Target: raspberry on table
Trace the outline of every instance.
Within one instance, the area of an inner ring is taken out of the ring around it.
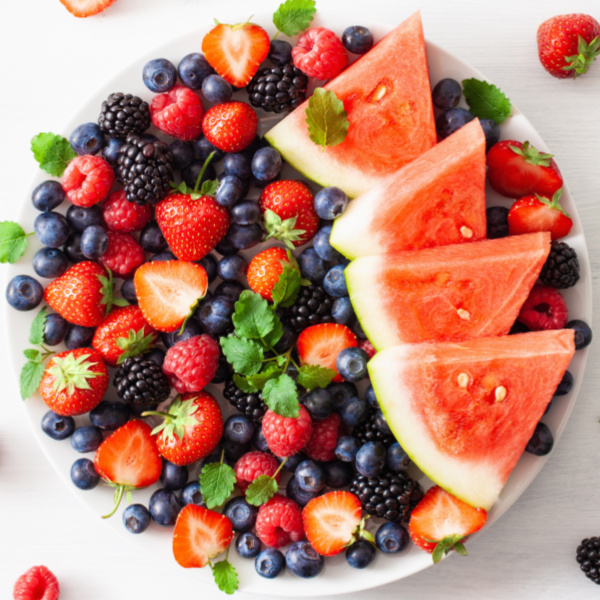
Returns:
[[[89,207],[103,200],[109,192],[115,180],[115,174],[109,163],[102,156],[88,155],[75,157],[67,166],[62,177],[62,186],[68,200],[76,206]]]
[[[56,577],[46,566],[41,565],[32,567],[17,579],[13,589],[13,596],[14,600],[57,600],[59,597],[59,583]]]
[[[108,248],[104,254],[99,259],[104,266],[112,271],[114,275],[125,278],[131,275],[140,265],[144,263],[145,255],[142,248],[138,243],[130,234],[113,231],[107,231],[109,239]]]
[[[201,133],[201,126],[204,110],[199,96],[188,88],[182,85],[176,85],[169,91],[154,97],[150,106],[151,119],[155,127],[167,134],[184,141],[195,140]]]
[[[262,426],[262,430],[270,450],[278,457],[285,457],[294,455],[303,448],[308,441],[313,431],[313,425],[308,410],[303,406],[299,406],[299,417],[284,417],[275,413],[269,409],[263,418]]]
[[[236,484],[241,492],[245,492],[248,487],[255,479],[261,475],[273,476],[279,467],[279,463],[275,457],[264,452],[256,451],[252,451],[245,454],[235,463]],[[279,484],[280,478],[280,472],[275,478]]]
[[[305,538],[300,507],[293,500],[276,493],[270,500],[259,508],[255,526],[258,537],[264,545],[274,548],[278,548],[292,542],[300,541]]]
[[[332,31],[322,27],[309,28],[303,35],[301,35],[292,51],[294,65],[308,76],[320,80],[327,80],[336,77],[346,66],[348,62],[348,57],[342,42]]]
[[[314,423],[312,434],[305,446],[303,450],[307,455],[314,460],[325,462],[335,460],[335,450],[340,433],[341,423],[341,418],[339,413],[332,413],[331,415],[321,420]]]
[[[142,230],[152,216],[152,210],[150,206],[133,203],[127,200],[125,190],[118,190],[109,195],[103,207],[103,216],[106,224],[110,230],[126,233]]]

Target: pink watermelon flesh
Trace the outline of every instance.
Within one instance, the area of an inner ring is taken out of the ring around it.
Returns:
[[[309,101],[302,104],[264,136],[282,155],[285,160],[308,177],[324,186],[338,186],[351,197],[361,194],[381,180],[432,147],[437,142],[424,38],[420,14],[415,13],[392,31],[370,50],[324,87],[335,92],[338,99],[342,100],[350,123],[347,135],[342,143],[324,148],[310,140],[305,113]]]
[[[458,343],[427,343],[396,346],[378,353],[369,363],[369,371],[376,395],[390,427],[401,445],[418,467],[436,483],[457,497],[474,506],[489,509],[496,499],[519,458],[552,397],[574,353],[574,333],[571,329],[535,332],[492,338],[484,338]]]
[[[417,249],[478,240],[486,237],[485,191],[485,173],[486,167],[485,136],[478,120],[474,120],[387,178],[378,185],[351,201],[345,212],[335,220],[330,240],[332,245],[348,258]]]
[[[492,240],[483,240],[466,244],[458,244],[385,255],[362,257],[352,261],[345,271],[351,301],[363,329],[377,350],[402,343],[416,343],[424,341],[457,341],[481,337],[504,335],[508,333],[538,276],[550,250],[550,236],[546,231]]]

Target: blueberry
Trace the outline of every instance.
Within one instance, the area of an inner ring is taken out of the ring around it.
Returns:
[[[71,325],[65,337],[65,346],[71,350],[79,348],[90,347],[96,328],[77,325]]]
[[[508,224],[508,217],[509,209],[502,206],[493,206],[486,209],[487,234],[487,238],[494,239],[506,237],[509,235]]]
[[[350,398],[359,395],[355,385],[349,382],[342,382],[340,383],[335,383],[331,384],[326,388],[330,393],[334,406],[335,410],[339,411],[342,407]]]
[[[333,297],[337,298],[345,296],[348,296],[348,291],[344,273],[344,265],[337,264],[327,271],[322,283],[324,289],[327,294]]]
[[[372,385],[369,385],[366,390],[365,393],[365,398],[370,405],[374,408],[379,409],[379,405],[374,389]]]
[[[91,424],[102,430],[112,431],[117,429],[126,423],[129,419],[131,412],[129,405],[122,402],[114,402],[102,400],[97,406],[90,411],[89,415]]]
[[[203,505],[203,496],[201,490],[200,484],[198,480],[194,481],[191,481],[184,486],[180,494],[180,500],[182,505],[192,504],[199,505]]]
[[[171,347],[180,341],[184,341],[203,333],[203,329],[199,323],[193,319],[189,319],[185,325],[182,332],[180,327],[174,331],[167,333],[161,333],[161,340],[167,349]]]
[[[201,87],[203,96],[210,102],[216,104],[228,102],[230,101],[233,93],[233,87],[224,78],[216,74],[210,74],[204,78]]]
[[[57,414],[52,411],[48,411],[43,415],[41,422],[41,427],[45,434],[55,440],[63,440],[71,436],[75,429],[75,422],[73,418],[69,416],[62,416]]]
[[[149,510],[143,505],[138,503],[136,504],[132,504],[126,507],[122,516],[124,527],[130,532],[136,534],[144,532],[149,526],[151,522],[151,515]]]
[[[352,332],[356,335],[358,339],[366,340],[368,338],[367,337],[359,321],[357,320],[352,327]]]
[[[81,235],[81,253],[87,258],[91,260],[96,260],[102,256],[107,251],[109,243],[108,235],[102,226],[93,225],[86,228]]]
[[[318,256],[325,261],[332,261],[341,259],[342,255],[330,244],[330,238],[332,229],[332,225],[326,225],[317,231],[313,239],[313,247]]]
[[[292,47],[289,42],[282,40],[275,39],[270,42],[270,48],[268,58],[273,64],[279,66],[292,62]]]
[[[238,535],[236,542],[236,549],[239,555],[243,558],[253,558],[257,557],[261,550],[261,542],[257,535],[251,532],[245,532]]]
[[[207,159],[209,155],[214,153],[211,164],[217,162],[225,156],[225,152],[219,149],[210,142],[205,136],[201,135],[198,139],[193,142],[194,147],[199,158],[203,162]]]
[[[302,251],[298,258],[298,262],[300,267],[301,273],[304,278],[309,280],[313,283],[320,284],[328,270],[328,266],[326,262],[318,256],[314,248],[310,247]]]
[[[350,382],[356,382],[361,380],[367,376],[367,364],[369,360],[368,354],[360,348],[356,347],[350,347],[342,350],[338,355],[336,361],[337,370],[341,377]]]
[[[486,152],[488,152],[492,146],[499,142],[500,138],[500,128],[498,124],[495,120],[489,119],[481,119],[480,123],[486,138]]]
[[[295,471],[294,476],[297,481],[298,487],[302,492],[316,493],[320,492],[324,487],[326,482],[325,472],[323,468],[313,460],[308,459],[299,464]]]
[[[149,510],[153,520],[160,525],[165,527],[174,525],[182,506],[174,492],[161,488],[152,493],[149,503]]]
[[[380,526],[377,531],[375,537],[375,542],[378,549],[385,553],[397,553],[405,549],[409,542],[410,537],[406,529],[400,524],[391,522],[387,522]]]
[[[343,435],[338,438],[336,447],[334,451],[336,458],[344,462],[352,463],[355,461],[357,453],[361,445],[361,442],[353,436]]]
[[[270,450],[261,426],[258,426],[253,437],[252,444],[256,449],[262,452],[269,452]]]
[[[224,281],[217,286],[214,291],[215,297],[225,297],[235,302],[238,300],[243,290],[245,289],[243,285],[238,282],[228,281]]]
[[[136,296],[134,281],[132,277],[123,281],[121,285],[120,292],[121,296],[131,304],[138,304],[137,294]]]
[[[526,446],[525,451],[538,456],[543,456],[548,454],[553,448],[554,441],[552,433],[548,426],[541,422],[538,422],[532,435]]]
[[[117,166],[118,160],[122,146],[125,144],[125,140],[117,138],[108,138],[105,146],[103,150],[103,156],[111,166]]]
[[[295,477],[291,477],[288,482],[286,488],[286,495],[295,502],[301,507],[303,507],[311,500],[319,495],[319,492],[307,492],[300,490],[298,482]]]
[[[212,254],[208,254],[196,262],[205,269],[209,283],[212,283],[216,279],[217,275],[218,267],[217,260]]]
[[[73,433],[71,437],[71,445],[76,451],[81,453],[94,452],[99,447],[103,440],[103,435],[100,429],[92,425],[88,425],[77,428]]]
[[[80,489],[85,490],[89,490],[94,488],[98,485],[100,478],[94,467],[94,463],[90,460],[86,458],[80,458],[73,463],[70,472],[71,479],[74,485]]]
[[[297,334],[294,328],[284,321],[282,324],[282,335],[274,347],[275,351],[279,353],[279,354],[283,354],[289,350],[295,343],[297,338]]]
[[[41,302],[43,298],[43,288],[37,280],[27,275],[16,275],[9,283],[6,290],[6,298],[10,306],[19,311],[30,311],[37,307]]]
[[[223,257],[219,262],[217,272],[220,278],[226,281],[230,281],[243,280],[246,274],[248,263],[243,256],[236,254]]]
[[[231,522],[235,531],[242,533],[246,532],[253,528],[255,523],[258,511],[258,508],[249,504],[243,496],[238,496],[230,499],[224,506],[223,513]]]
[[[74,151],[79,155],[95,155],[105,146],[106,142],[104,134],[98,124],[89,122],[79,125],[72,133],[69,139],[69,142]]]
[[[272,579],[276,577],[281,573],[285,566],[285,559],[283,555],[279,550],[272,548],[267,548],[259,553],[256,557],[255,562],[255,568],[257,573],[264,578]]]
[[[241,179],[233,175],[226,175],[221,178],[216,194],[216,199],[217,203],[226,208],[231,208],[241,199],[244,191],[244,186]]]
[[[580,350],[587,347],[592,342],[592,330],[586,322],[577,319],[569,321],[564,328],[569,328],[575,330],[575,349]]]
[[[152,253],[159,253],[167,249],[168,245],[156,221],[149,221],[144,227],[140,233],[139,242],[142,248],[146,251]]]
[[[457,131],[466,124],[474,119],[474,117],[468,110],[461,108],[451,108],[439,114],[436,120],[436,130],[439,138],[444,139]]]
[[[169,60],[162,58],[158,58],[150,61],[145,64],[143,69],[142,76],[143,81],[150,91],[157,93],[163,93],[169,91],[175,84],[177,80],[177,71],[174,65]]]
[[[385,447],[382,443],[370,441],[362,445],[358,451],[356,458],[356,469],[358,473],[367,477],[375,477],[382,471],[385,465],[387,456],[387,452]]]
[[[176,140],[170,144],[169,147],[173,155],[172,167],[174,171],[180,171],[188,166],[195,157],[194,149],[190,143],[180,140]]]
[[[41,213],[37,216],[34,222],[34,229],[41,243],[50,247],[57,248],[65,244],[69,236],[69,226],[67,220],[62,214],[50,211]]]
[[[247,180],[251,177],[252,173],[250,161],[246,155],[242,153],[232,153],[226,155],[223,162],[223,171],[225,175],[235,176],[241,180]]]
[[[205,78],[214,73],[214,70],[202,53],[195,52],[187,55],[182,58],[178,65],[178,71],[179,77],[184,85],[192,89],[200,89]]]
[[[40,211],[48,211],[54,209],[62,203],[66,196],[61,184],[57,181],[51,180],[47,180],[40,184],[33,190],[31,198],[34,207]]]
[[[260,242],[263,236],[263,230],[259,224],[245,225],[239,225],[235,223],[232,223],[226,236],[237,250],[243,250],[251,248]]]
[[[318,554],[308,542],[304,541],[291,543],[286,552],[285,559],[286,565],[289,571],[298,576],[304,578],[311,578],[317,576],[323,568],[324,564],[324,557]]]
[[[359,539],[346,550],[345,557],[348,564],[352,567],[358,569],[366,568],[373,560],[376,554],[376,550],[374,546],[365,539]]]
[[[342,38],[342,42],[346,50],[354,54],[362,55],[369,51],[373,45],[374,41],[373,35],[369,29],[363,26],[350,26],[343,31]]]
[[[219,384],[224,383],[232,377],[232,371],[231,367],[225,357],[221,356],[219,359],[217,369],[210,383]]]
[[[171,252],[167,250],[168,251],[161,252],[151,257],[150,261],[165,261],[178,260],[176,256]]]
[[[227,418],[224,426],[223,435],[226,439],[234,443],[241,444],[246,444],[252,441],[255,431],[255,425],[251,418],[244,414],[234,414]]]
[[[68,258],[62,250],[55,248],[44,247],[36,252],[32,261],[33,267],[37,275],[46,278],[56,278],[63,274],[67,269],[69,264]]]
[[[340,216],[345,210],[349,201],[347,196],[344,191],[337,187],[332,186],[323,188],[315,195],[314,204],[315,211],[320,218],[330,221]]]
[[[238,461],[242,456],[251,450],[250,443],[244,444],[239,444],[236,442],[231,442],[230,440],[223,438],[221,444],[225,457],[229,462],[234,463]]]
[[[187,186],[193,189],[198,184],[198,189],[200,189],[203,182],[216,179],[216,172],[214,166],[210,163],[205,169],[205,159],[193,159],[188,165],[181,170],[181,176]],[[200,182],[198,183],[198,179],[200,176]]]
[[[225,235],[219,242],[215,248],[216,251],[223,256],[228,255],[236,254],[239,250],[235,247],[231,238]]]
[[[395,473],[406,470],[411,463],[410,459],[398,442],[394,442],[388,447],[387,451],[386,464],[389,470]]]
[[[268,182],[273,180],[278,176],[282,166],[282,160],[281,156],[277,150],[271,147],[266,147],[258,150],[253,156],[251,165],[252,173],[257,180],[261,182]]]
[[[234,305],[235,301],[223,295],[219,295],[204,301],[196,313],[196,318],[205,332],[211,335],[220,335],[226,332],[232,326],[231,319],[235,308]]]
[[[336,489],[342,488],[348,486],[354,478],[355,474],[353,467],[348,463],[337,460],[324,463],[323,465],[326,475],[326,486]]]
[[[573,376],[570,371],[566,370],[564,374],[554,393],[554,396],[562,396],[567,394],[572,390],[574,380]]]
[[[434,87],[432,91],[432,99],[435,106],[441,110],[445,111],[456,107],[460,100],[462,95],[462,91],[461,84],[457,81],[451,78],[446,78],[439,81]]]
[[[354,427],[363,423],[366,421],[370,413],[370,408],[368,402],[364,399],[357,396],[351,398],[340,408],[339,413],[344,423],[349,426]]]
[[[89,207],[80,207],[72,204],[67,211],[66,216],[67,221],[70,227],[77,232],[81,233],[88,227],[92,225],[104,225],[102,210],[97,204]]]
[[[160,482],[166,490],[173,491],[183,489],[188,481],[189,473],[187,467],[178,465],[167,460],[164,459],[160,477]]]
[[[55,346],[63,341],[69,328],[69,324],[60,314],[52,313],[46,316],[43,335],[45,344],[49,346]]]
[[[287,458],[283,467],[283,468],[292,473],[294,473],[299,465],[304,461],[305,461],[309,458],[302,452],[297,452],[297,453]],[[277,457],[278,461],[281,462],[285,459]]]
[[[377,429],[386,435],[393,435],[393,434],[382,411],[379,408],[375,413],[374,422]]]
[[[315,389],[307,393],[302,400],[302,404],[306,407],[309,412],[314,419],[323,419],[329,416],[333,410],[333,402],[329,393],[326,389],[316,388]]]

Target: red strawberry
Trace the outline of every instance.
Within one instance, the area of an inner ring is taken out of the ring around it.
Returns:
[[[145,258],[144,250],[140,245],[130,234],[113,231],[108,231],[108,248],[99,260],[106,268],[111,270],[116,276],[124,278],[130,277],[137,268],[144,262]]]
[[[56,577],[46,566],[41,565],[32,567],[16,580],[13,590],[13,600],[58,600],[60,591],[59,587],[59,583]]]
[[[150,205],[142,205],[130,202],[126,198],[126,193],[123,189],[111,193],[108,197],[102,209],[104,220],[110,230],[124,233],[128,233],[141,230],[151,218],[153,213]]]
[[[76,17],[84,18],[98,14],[113,4],[116,0],[59,0],[66,7],[68,11]]]
[[[269,53],[270,47],[270,39],[268,33],[262,28],[249,22],[233,25],[219,24],[206,34],[202,42],[202,51],[210,65],[227,81],[235,87],[243,87],[247,85]]]
[[[531,290],[520,311],[517,320],[525,325],[530,329],[535,331],[561,329],[565,327],[568,321],[568,311],[566,303],[562,295],[556,288],[540,285],[535,285]]]
[[[327,80],[336,77],[348,65],[348,57],[345,49],[341,41],[332,31],[322,27],[314,27],[309,29],[301,35],[292,51],[294,65],[309,77],[321,80]]]
[[[144,320],[142,312],[138,306],[133,305],[114,309],[97,328],[92,341],[92,345],[102,356],[108,365],[114,367],[122,363],[125,359],[142,353],[149,349],[158,339],[158,333]]]
[[[69,201],[78,206],[89,207],[103,200],[108,194],[115,180],[115,175],[109,163],[102,156],[84,155],[75,157],[67,166],[62,177],[62,186]]]
[[[332,381],[341,383],[342,379],[337,372],[336,363],[337,355],[345,348],[358,346],[355,334],[345,325],[330,323],[324,323],[311,326],[302,331],[297,340],[297,348],[300,359],[303,364],[322,366],[336,371],[336,375]]]
[[[134,276],[134,286],[139,305],[146,321],[157,330],[164,332],[170,332],[179,329],[185,320],[195,308],[198,302],[205,296],[208,285],[208,280],[206,272],[203,267],[194,263],[183,261],[158,261],[146,263],[138,268]]]
[[[258,125],[258,116],[252,107],[247,103],[235,101],[215,105],[207,110],[202,121],[202,130],[208,141],[221,150],[232,153],[240,152],[249,146],[256,136]]]
[[[527,142],[522,143],[514,140],[504,140],[494,145],[489,151],[486,158],[488,179],[493,188],[501,194],[508,197],[517,198],[537,193],[551,197],[563,184],[562,176],[551,154],[541,153]]]
[[[539,57],[543,67],[553,76],[559,78],[567,78],[576,77],[587,72],[596,57],[600,52],[600,23],[590,15],[582,14],[567,14],[553,17],[544,22],[539,26],[537,34],[537,41]]]
[[[302,511],[303,526],[307,539],[316,552],[324,556],[333,556],[340,553],[350,545],[354,539],[354,534],[359,528],[361,522],[362,506],[358,497],[347,491],[332,491],[309,501]]]
[[[261,193],[259,203],[261,210],[265,215],[265,221],[268,237],[273,237],[285,242],[289,247],[300,246],[312,239],[319,227],[319,218],[314,208],[314,198],[309,186],[300,181],[292,180],[282,180],[268,184]]]
[[[97,473],[112,486],[116,488],[114,509],[103,518],[111,517],[117,510],[124,491],[129,495],[131,490],[150,486],[159,480],[162,468],[162,460],[158,451],[155,439],[151,433],[151,427],[140,419],[134,419],[119,428],[104,440],[95,453],[94,464]]]
[[[411,513],[408,530],[411,537],[418,547],[433,554],[433,559],[436,563],[453,548],[462,554],[466,554],[462,541],[469,535],[476,532],[486,524],[487,514],[483,508],[475,508],[453,496],[438,486],[433,486],[426,493]]]
[[[286,250],[280,247],[271,247],[260,252],[253,257],[248,266],[246,276],[250,289],[259,294],[267,300],[272,301],[272,290],[284,269],[284,263],[290,263]]]
[[[551,198],[535,194],[523,197],[514,202],[508,214],[509,235],[514,235],[544,231],[550,232],[552,241],[568,235],[573,225],[573,221],[560,204],[561,188]]]
[[[151,119],[154,126],[158,129],[174,137],[184,141],[189,141],[197,138],[201,131],[201,126],[204,109],[198,95],[187,87],[178,84],[165,93],[157,95],[153,98],[150,108]]]
[[[209,560],[227,549],[233,538],[233,530],[231,521],[225,516],[219,513],[194,504],[188,504],[180,511],[175,524],[173,535],[173,552],[175,559],[183,568],[201,568],[208,564]]]

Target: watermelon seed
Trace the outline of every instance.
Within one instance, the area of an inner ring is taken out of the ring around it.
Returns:
[[[458,316],[463,320],[470,320],[471,315],[470,314],[467,310],[461,308],[457,310]]]
[[[473,231],[469,228],[465,226],[461,226],[460,231],[461,235],[466,238],[469,239],[473,237]]]
[[[469,377],[467,373],[462,372],[458,375],[457,379],[458,385],[461,388],[467,388],[469,383]]]
[[[501,402],[505,399],[507,395],[507,391],[506,387],[502,386],[498,386],[495,390],[495,398],[496,402]]]

